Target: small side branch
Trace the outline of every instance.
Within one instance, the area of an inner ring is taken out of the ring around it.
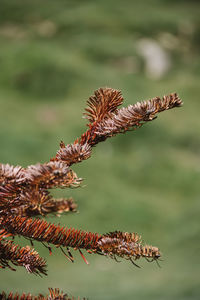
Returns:
[[[85,114],[90,123],[88,124],[89,128],[86,132],[82,134],[80,138],[76,139],[74,143],[66,145],[61,141],[60,148],[55,157],[50,160],[55,161],[64,161],[69,166],[87,159],[91,156],[91,148],[100,142],[104,141],[108,138],[127,131],[134,130],[141,127],[145,123],[154,120],[159,112],[182,106],[182,101],[175,92],[162,98],[156,97],[147,101],[138,102],[134,105],[130,105],[127,107],[123,107],[120,109],[116,108],[123,103],[123,98],[120,91],[108,88],[101,88],[94,92],[94,96],[91,96],[88,101],[88,106]]]
[[[143,257],[155,260],[159,259],[161,255],[159,249],[153,246],[143,245],[141,238],[138,234],[117,231],[102,235],[100,234],[79,230],[72,228],[63,227],[54,224],[48,223],[44,220],[27,218],[25,217],[15,216],[17,217],[7,217],[1,218],[0,225],[3,228],[8,232],[14,235],[20,235],[30,239],[39,241],[43,243],[53,244],[59,247],[73,248],[75,250],[85,249],[90,253],[94,253],[107,256],[116,259],[117,257],[124,258],[131,261],[136,260]],[[83,255],[81,255],[85,261],[87,261]]]
[[[35,296],[29,293],[27,294],[23,293],[22,295],[17,294],[19,293],[14,293],[10,292],[8,295],[4,292],[1,292],[0,295],[0,300],[86,300],[86,298],[82,298],[78,297],[76,298],[67,294],[65,294],[57,288],[49,288],[49,295],[44,295],[40,294],[37,296]]]
[[[10,261],[13,265],[18,266],[24,266],[29,273],[47,275],[46,270],[46,263],[44,259],[40,257],[38,253],[33,249],[32,250],[29,246],[23,247],[18,246],[20,245],[16,245],[11,241],[7,241],[1,240],[0,243],[0,266],[1,268],[5,268],[7,267],[12,270],[15,271],[15,269],[10,265]]]

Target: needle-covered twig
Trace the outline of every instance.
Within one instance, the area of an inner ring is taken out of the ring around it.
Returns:
[[[112,137],[119,133],[123,133],[129,130],[133,130],[140,127],[146,122],[154,120],[157,114],[163,111],[171,109],[175,107],[179,107],[183,104],[181,100],[175,92],[162,98],[156,97],[147,101],[138,102],[134,105],[130,105],[127,107],[123,107],[119,109],[116,108],[123,103],[123,98],[120,91],[108,88],[101,88],[94,92],[94,96],[91,96],[88,101],[88,106],[85,113],[86,117],[90,122],[88,125],[89,129],[84,133],[72,144],[65,145],[62,141],[60,147],[55,157],[51,161],[63,161],[70,165],[80,162],[87,159],[91,156],[91,148],[100,142],[105,141],[108,137]]]
[[[14,271],[16,270],[10,265],[10,261],[13,265],[17,266],[21,266],[25,267],[28,272],[30,273],[47,275],[46,270],[46,263],[44,259],[40,257],[38,253],[33,249],[32,250],[29,246],[23,247],[18,246],[20,245],[15,245],[13,241],[9,241],[1,240],[0,243],[0,268],[5,268],[7,267]]]
[[[109,257],[114,258],[118,257],[127,259],[128,260],[136,260],[142,257],[147,257],[155,260],[160,258],[160,253],[159,248],[142,244],[141,237],[137,234],[117,231],[106,234],[101,234],[89,232],[72,228],[64,227],[46,222],[45,220],[26,218],[28,217],[13,216],[15,217],[3,217],[0,221],[0,227],[5,228],[10,234],[23,236],[27,238],[49,244],[53,244],[59,247],[73,248],[73,249],[81,251],[81,249],[85,249],[87,252],[92,253],[102,254]],[[80,252],[82,257],[84,258],[82,252]]]
[[[88,263],[82,252],[83,248],[89,253],[95,253],[116,259],[121,258],[129,260],[134,264],[139,258],[145,258],[149,261],[158,261],[161,255],[157,247],[145,245],[138,234],[117,231],[106,234],[99,234],[53,224],[38,218],[30,218],[31,216],[46,215],[50,213],[58,214],[69,211],[76,211],[76,205],[71,198],[67,199],[54,199],[50,194],[50,189],[57,188],[72,188],[79,187],[82,181],[69,166],[87,159],[91,156],[92,147],[112,136],[139,128],[144,124],[155,119],[160,112],[181,106],[182,102],[176,93],[171,94],[162,98],[158,97],[126,107],[118,108],[124,102],[120,91],[109,88],[99,88],[88,100],[84,116],[89,121],[87,130],[71,144],[66,145],[62,141],[56,156],[48,162],[31,165],[26,168],[19,166],[14,167],[8,164],[0,164],[0,264],[2,268],[8,267],[12,269],[11,263],[17,266],[24,266],[29,272],[37,274],[46,274],[45,262],[36,251],[27,246],[22,248],[6,238],[8,237],[23,236],[32,242],[36,240],[44,244],[51,250],[49,243],[61,249],[70,261],[75,261],[69,249],[78,250],[86,263]],[[41,295],[33,299],[66,300],[65,295],[57,290],[50,289],[50,294],[47,298]],[[20,296],[11,294],[5,299],[32,300],[31,295],[24,295]],[[4,293],[1,297],[7,297]]]
[[[32,165],[25,169],[18,166],[14,167],[9,165],[0,164],[0,214],[8,214],[10,213],[30,216],[39,215],[45,215],[49,213],[60,213],[70,211],[75,211],[76,205],[73,200],[61,199],[57,200],[51,197],[47,189],[55,188],[57,187],[64,188],[68,187],[73,188],[80,186],[82,179],[77,177],[76,173],[71,170],[64,162],[50,162],[49,163]]]
[[[44,295],[40,294],[37,296],[31,295],[29,292],[28,294],[24,293],[21,295],[17,294],[19,293],[14,293],[10,292],[9,294],[4,293],[6,292],[1,292],[0,295],[0,300],[86,300],[86,298],[82,298],[78,297],[70,296],[67,294],[65,294],[57,288],[49,288],[49,295]]]

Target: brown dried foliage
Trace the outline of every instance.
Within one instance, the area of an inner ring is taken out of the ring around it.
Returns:
[[[44,216],[48,214],[56,213],[57,216],[64,212],[76,212],[77,205],[76,204],[72,198],[66,199],[63,198],[57,199],[52,198],[47,191],[32,190],[32,194],[29,193],[31,192],[26,193],[26,192],[20,195],[20,205],[17,207],[11,208],[11,212],[16,215],[27,216],[36,216],[40,215]]]
[[[70,211],[76,211],[76,205],[72,199],[54,199],[50,194],[48,190],[54,188],[72,188],[79,187],[82,181],[69,166],[87,159],[91,156],[92,151],[92,147],[112,136],[121,133],[139,128],[144,124],[155,119],[160,112],[181,106],[182,102],[176,93],[171,94],[162,98],[158,97],[126,107],[118,108],[123,103],[123,98],[120,91],[109,88],[100,88],[88,99],[85,117],[89,120],[88,128],[82,135],[71,144],[66,145],[62,141],[56,156],[47,163],[31,165],[26,168],[19,166],[14,167],[8,164],[0,164],[0,263],[3,268],[8,267],[12,269],[9,262],[18,266],[24,266],[30,272],[37,274],[46,274],[45,261],[39,257],[38,253],[28,247],[21,248],[12,241],[4,240],[8,237],[18,235],[23,236],[31,241],[36,240],[46,244],[50,251],[49,244],[53,244],[60,248],[71,262],[75,261],[69,249],[72,248],[78,250],[86,263],[88,263],[80,250],[83,249],[90,253],[94,253],[104,255],[116,259],[117,257],[124,258],[133,262],[143,257],[150,261],[157,261],[160,257],[160,253],[158,248],[152,246],[144,245],[141,239],[137,234],[117,231],[106,234],[100,234],[78,230],[48,223],[43,220],[30,218],[31,216],[46,215],[50,213],[58,214]],[[59,290],[50,290],[50,295],[48,299],[66,299],[63,294],[59,294]],[[11,294],[10,299],[29,299],[30,295],[24,295],[20,296]],[[66,248],[67,252],[66,254],[62,247]]]
[[[75,163],[77,163],[87,159],[91,156],[91,147],[87,142],[83,144],[83,145],[78,142],[80,141],[75,141],[74,144],[67,144],[69,145],[65,146],[64,142],[61,141],[60,146],[60,148],[56,155],[56,157],[51,161],[63,161],[69,166]]]
[[[151,259],[153,261],[159,259],[161,255],[159,249],[156,247],[151,246],[147,245],[142,246],[141,236],[135,233],[122,232],[116,231],[117,232],[112,232],[103,236],[103,237],[99,239],[98,244],[98,248],[100,249],[103,254],[115,259],[118,257],[124,258],[131,261],[134,265],[135,264],[133,261],[143,257]]]
[[[44,220],[34,219],[18,216],[4,218],[0,219],[0,227],[6,228],[6,231],[13,235],[20,235],[30,239],[39,241],[44,243],[56,245],[58,248],[62,246],[67,248],[69,256],[65,253],[70,261],[75,261],[69,250],[69,247],[78,250],[84,249],[89,253],[95,253],[108,256],[116,259],[116,257],[124,258],[131,261],[143,257],[152,258],[153,261],[160,257],[160,253],[158,247],[149,246],[147,245],[143,246],[141,238],[138,234],[117,231],[102,235],[95,233],[88,232],[71,228],[63,227],[54,224],[48,223]],[[80,253],[86,263],[88,263],[81,251]]]
[[[77,177],[76,173],[69,168],[64,162],[50,162],[49,163],[32,165],[25,169],[8,165],[0,164],[0,214],[8,214],[10,213],[30,216],[41,215],[45,215],[49,213],[59,213],[76,210],[76,205],[71,198],[69,199],[55,199],[50,196],[47,190],[48,189],[59,187],[64,188],[68,187],[73,188],[80,186],[82,179]]]
[[[123,98],[120,91],[114,89],[108,88],[105,89],[101,88],[94,92],[94,95],[90,97],[88,101],[87,100],[88,107],[84,110],[87,112],[83,114],[87,116],[86,117],[90,122],[91,123],[95,122],[99,122],[109,116],[109,114],[115,112],[118,106],[120,106],[123,102]]]
[[[7,296],[5,292],[0,293],[0,300],[86,300],[86,298],[82,298],[78,297],[78,298],[67,296],[69,295],[65,294],[57,288],[53,289],[54,288],[49,288],[49,295],[45,295],[39,294],[38,296],[34,296],[29,293],[29,294],[22,293],[24,294],[20,295],[18,293],[14,293],[10,292]]]
[[[16,266],[24,266],[29,273],[39,274],[43,274],[46,275],[46,264],[45,260],[41,258],[35,250],[30,248],[29,246],[23,247],[14,244],[13,241],[8,241],[0,240],[0,268],[5,268],[7,267],[14,271],[17,271],[11,266],[10,266],[9,262]]]
[[[53,161],[65,161],[69,166],[87,159],[91,156],[91,148],[100,142],[104,141],[109,137],[111,137],[119,133],[123,133],[129,130],[134,130],[140,127],[146,122],[154,120],[157,114],[165,110],[171,109],[175,107],[179,107],[183,104],[181,100],[175,92],[162,98],[156,97],[147,101],[138,102],[134,105],[130,105],[125,108],[117,109],[118,106],[122,104],[123,98],[120,91],[108,88],[102,89],[102,88],[94,92],[94,96],[90,97],[88,101],[88,106],[85,114],[90,123],[88,124],[89,128],[86,132],[82,134],[80,138],[76,139],[74,143],[66,146],[62,141],[60,147]]]
[[[68,212],[70,211],[75,213],[77,206],[72,198],[66,199],[62,198],[56,199],[51,196],[47,190],[41,189],[37,187],[30,187],[28,190],[24,189],[17,189],[11,186],[4,187],[0,187],[0,215],[4,214],[7,215],[11,214],[25,216],[35,216],[40,215],[45,216],[46,214],[55,213],[58,215],[64,212]]]
[[[165,110],[172,109],[172,108],[181,106],[182,102],[179,98],[176,93],[165,96],[162,99],[158,97],[154,98],[150,100],[139,103],[139,102],[134,105],[130,105],[126,108],[122,108],[115,113],[110,116],[110,118],[105,119],[97,125],[95,132],[98,135],[103,136],[106,138],[114,135],[119,133],[123,133],[128,130],[132,130],[141,127],[145,122],[151,121],[155,119],[157,114]]]
[[[96,251],[96,247],[99,236],[98,234],[79,230],[73,228],[61,227],[61,226],[46,222],[45,220],[28,218],[19,216],[11,216],[7,217],[2,217],[0,220],[0,228],[5,228],[7,232],[11,233],[13,235],[19,235],[35,240],[39,241],[53,244],[57,246],[71,247],[75,249],[84,249],[88,250],[88,249]]]
[[[70,169],[66,164],[60,161],[56,161],[54,163],[53,161],[43,164],[30,165],[26,169],[18,166],[14,167],[8,164],[0,164],[0,182],[1,186],[7,186],[8,183],[17,189],[21,188],[19,189],[30,187],[35,187],[49,189],[58,187],[62,188],[71,187],[76,187],[80,185],[82,179],[78,178],[75,172]]]

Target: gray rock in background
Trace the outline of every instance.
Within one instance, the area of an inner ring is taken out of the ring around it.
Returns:
[[[139,40],[138,41],[136,47],[137,50],[139,55],[143,57],[145,64],[145,72],[148,77],[155,80],[161,79],[169,70],[171,65],[171,60],[169,55],[161,45],[156,41],[152,39],[144,38]]]

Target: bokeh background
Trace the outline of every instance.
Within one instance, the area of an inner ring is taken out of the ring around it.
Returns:
[[[39,162],[45,162],[57,152],[60,140],[70,143],[84,131],[86,122],[82,117],[86,101],[96,88],[107,86],[120,89],[125,97],[125,105],[177,91],[184,102],[184,107],[160,114],[157,120],[136,131],[119,136],[98,145],[93,151],[93,156],[87,161],[73,167],[80,177],[85,178],[85,187],[74,190],[58,190],[53,193],[57,196],[74,196],[79,206],[79,213],[59,217],[48,217],[49,221],[101,233],[117,230],[141,233],[145,242],[160,247],[164,259],[159,269],[155,263],[149,264],[145,261],[138,261],[142,269],[138,269],[126,261],[119,263],[101,256],[85,254],[90,263],[88,267],[83,261],[78,252],[74,252],[76,262],[72,265],[57,248],[53,250],[53,255],[49,256],[48,250],[37,243],[33,245],[48,262],[48,277],[41,278],[26,273],[25,269],[19,267],[16,273],[9,270],[0,272],[0,289],[7,292],[11,290],[21,292],[46,293],[48,287],[58,287],[73,296],[85,296],[94,299],[199,299],[200,291],[200,223],[200,122],[199,118],[200,104],[200,55],[200,1],[162,0],[135,1],[105,0],[98,1],[82,0],[77,1],[63,0],[0,0],[0,162],[25,166]],[[22,245],[28,243],[21,238],[18,242]]]

